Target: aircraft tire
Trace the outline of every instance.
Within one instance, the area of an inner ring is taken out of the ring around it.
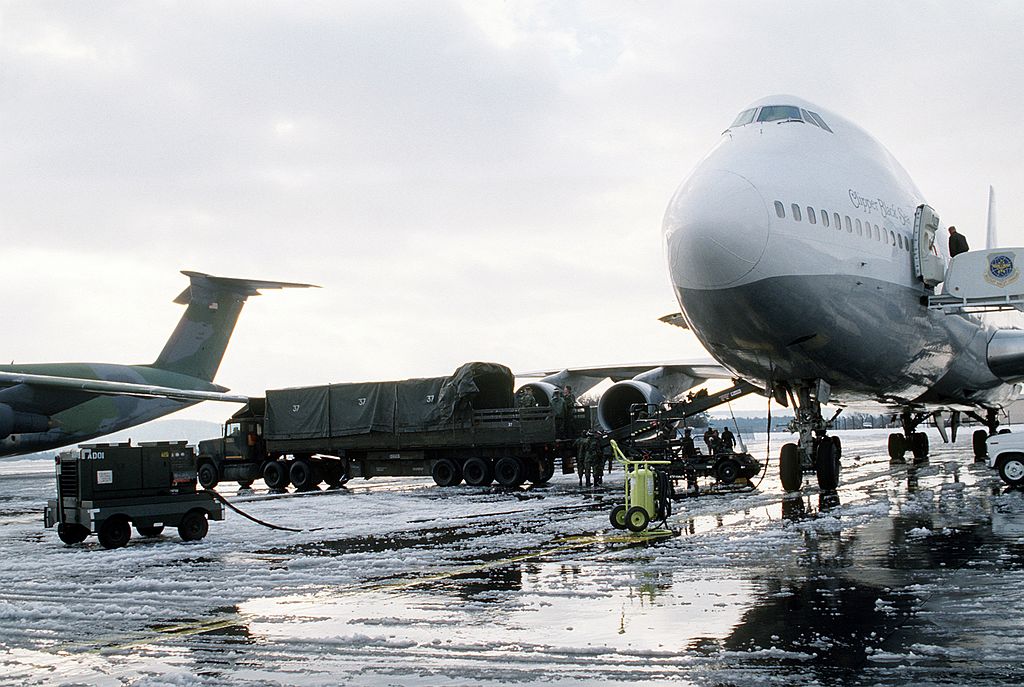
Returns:
[[[974,455],[977,463],[984,459],[988,455],[987,450],[987,444],[988,432],[983,429],[978,429],[973,433],[972,440]]]
[[[609,516],[610,522],[613,528],[621,530],[626,529],[626,506],[622,504],[618,504],[612,509]]]
[[[835,435],[831,435],[831,441],[835,447],[836,453],[836,457],[841,460],[842,457],[842,443],[840,437]]]
[[[834,443],[830,441],[819,442],[815,463],[815,469],[819,489],[823,492],[832,492],[836,490],[839,484],[840,462]]]
[[[57,529],[58,536],[63,543],[70,545],[81,543],[89,536],[90,530],[84,526],[76,523],[59,523]]]
[[[431,470],[432,477],[438,486],[445,487],[458,485],[462,480],[462,471],[456,463],[450,459],[446,458],[442,458],[435,462]]]
[[[463,467],[463,474],[467,485],[474,486],[485,486],[490,485],[494,478],[494,472],[490,461],[479,457],[472,457],[467,459]]]
[[[506,456],[499,459],[495,464],[494,469],[496,481],[503,487],[512,488],[521,486],[525,479],[525,469],[522,462],[517,458]]]
[[[217,468],[215,464],[209,460],[205,460],[199,464],[197,471],[197,478],[200,485],[205,489],[213,489],[219,482],[219,476]]]
[[[131,528],[128,519],[123,516],[112,516],[103,522],[97,533],[98,538],[102,546],[107,549],[113,549],[122,547],[126,545],[130,539],[131,535]]]
[[[205,538],[208,532],[209,526],[205,511],[201,509],[194,509],[186,513],[177,527],[180,538],[184,541],[197,541]]]
[[[998,471],[1001,479],[1008,485],[1015,488],[1024,486],[1024,455],[1016,453],[1003,455],[999,460]]]
[[[720,483],[727,485],[733,484],[739,475],[740,471],[739,464],[734,459],[726,458],[719,461],[715,468],[715,474]]]
[[[929,444],[927,434],[923,432],[915,432],[911,438],[911,449],[914,456],[915,462],[921,462],[927,459],[929,452]]]
[[[136,530],[141,537],[155,537],[160,535],[164,529],[163,525],[140,526],[136,525]]]
[[[796,444],[788,443],[783,445],[780,451],[780,465],[779,467],[780,477],[784,491],[791,492],[799,491],[802,485],[802,468],[798,448]]]
[[[904,457],[907,449],[905,437],[899,433],[890,433],[888,440],[888,452],[892,463],[900,463],[904,462]]]
[[[289,484],[289,472],[287,464],[283,461],[268,461],[263,467],[262,476],[268,488],[272,491],[282,491],[286,489]]]
[[[650,517],[645,508],[639,506],[635,506],[628,509],[625,513],[625,522],[626,526],[630,531],[638,533],[646,529],[650,521]]]

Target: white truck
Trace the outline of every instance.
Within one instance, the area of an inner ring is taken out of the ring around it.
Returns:
[[[989,467],[997,470],[1002,480],[1007,484],[1013,487],[1024,486],[1024,433],[1000,433],[989,437],[986,441]]]

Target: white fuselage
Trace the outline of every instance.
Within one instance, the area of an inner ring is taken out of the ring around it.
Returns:
[[[991,373],[986,363],[986,348],[995,328],[978,317],[952,316],[928,310],[921,299],[931,292],[913,274],[912,243],[915,209],[926,200],[893,156],[861,129],[837,115],[790,96],[776,96],[751,105],[753,121],[733,125],[676,192],[666,212],[664,227],[670,274],[682,311],[691,329],[717,360],[743,378],[760,383],[822,379],[831,384],[834,398],[849,402],[869,400],[894,404],[929,403],[948,405],[999,404],[1011,390]]]

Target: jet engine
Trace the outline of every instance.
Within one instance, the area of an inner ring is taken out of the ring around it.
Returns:
[[[987,364],[994,375],[1007,383],[1015,383],[1024,381],[1024,330],[1001,330],[996,332],[989,342],[987,352]]]
[[[665,397],[659,389],[650,383],[634,379],[617,382],[607,389],[598,402],[597,413],[597,420],[601,427],[606,431],[618,428],[628,424],[631,420],[631,408],[636,404],[660,404],[665,401]]]
[[[5,404],[0,404],[0,440],[13,434],[43,432],[49,428],[49,418],[43,415],[15,411],[9,406]]]

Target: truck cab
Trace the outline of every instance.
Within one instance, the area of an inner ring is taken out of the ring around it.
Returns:
[[[263,415],[265,408],[265,400],[253,397],[247,405],[230,417],[225,424],[221,438],[200,441],[198,446],[197,469],[199,483],[205,488],[212,488],[222,480],[237,480],[242,486],[248,486],[261,476],[260,470],[266,458],[266,447],[263,432]]]

